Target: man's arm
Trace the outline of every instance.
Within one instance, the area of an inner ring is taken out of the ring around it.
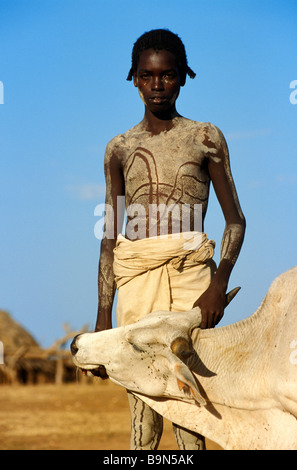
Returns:
[[[118,206],[118,196],[124,196],[124,180],[120,162],[113,147],[110,143],[106,148],[104,165],[106,184],[106,197],[105,201],[106,209],[106,218],[105,233],[101,243],[101,247],[99,263],[98,278],[98,310],[95,331],[99,331],[112,328],[112,309],[116,287],[114,278],[113,267],[114,254],[113,249],[115,248],[117,235],[121,231],[123,220],[123,207]]]
[[[216,128],[217,136],[215,143],[217,152],[209,157],[208,169],[216,195],[222,209],[226,224],[222,240],[221,248],[220,263],[209,287],[193,305],[201,307],[202,317],[201,328],[210,328],[215,326],[223,317],[225,305],[225,297],[231,272],[238,257],[243,242],[245,230],[245,219],[240,206],[230,168],[229,154],[226,142],[221,132]],[[211,145],[213,149],[213,142]]]
[[[98,307],[95,331],[100,331],[112,328],[112,309],[116,287],[115,286],[113,270],[113,250],[115,246],[115,240],[109,240],[104,238],[101,243],[98,274]]]

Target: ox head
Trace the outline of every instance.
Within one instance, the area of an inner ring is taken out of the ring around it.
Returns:
[[[75,338],[72,344],[72,351],[74,363],[82,369],[92,371],[100,365],[104,365],[110,379],[128,389],[145,395],[160,397],[169,396],[173,398],[184,398],[188,396],[190,402],[194,399],[201,404],[205,403],[198,389],[196,381],[187,365],[187,361],[194,353],[191,341],[191,331],[200,325],[201,319],[200,309],[196,308],[190,311],[178,313],[165,311],[154,312],[134,324],[94,333],[85,333]]]
[[[74,338],[71,347],[74,362],[77,367],[89,371],[97,369],[99,365],[104,365],[110,379],[129,390],[134,392],[153,397],[169,397],[191,402],[195,401],[202,406],[206,403],[199,390],[199,384],[190,369],[197,356],[192,344],[191,337],[192,331],[200,326],[201,320],[201,313],[199,307],[186,312],[174,312],[162,311],[151,313],[136,323],[122,327],[93,333],[86,333]]]

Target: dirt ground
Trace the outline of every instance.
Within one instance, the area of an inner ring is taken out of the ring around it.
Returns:
[[[91,384],[83,383],[62,385],[58,386],[53,384],[20,386],[0,386],[0,450],[129,450],[130,414],[125,390],[109,381],[102,381],[95,382]],[[160,445],[159,450],[178,450],[170,423],[165,421],[164,431]],[[213,443],[207,442],[207,448],[212,449],[218,449]]]

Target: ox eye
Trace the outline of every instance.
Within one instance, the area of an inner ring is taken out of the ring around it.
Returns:
[[[129,344],[132,346],[135,351],[140,352],[144,352],[142,349],[135,344],[131,342]]]

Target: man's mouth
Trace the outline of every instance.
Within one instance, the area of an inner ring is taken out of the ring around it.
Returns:
[[[168,100],[165,97],[161,96],[153,96],[149,98],[150,101],[155,104],[162,104]]]

